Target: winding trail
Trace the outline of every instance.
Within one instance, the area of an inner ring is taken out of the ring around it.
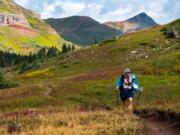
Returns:
[[[45,96],[50,96],[50,92],[51,93],[53,89],[52,86],[48,85],[46,85],[46,91],[44,93]]]
[[[147,118],[144,123],[145,123],[146,134],[149,135],[180,135],[180,126],[178,129],[177,123],[172,121],[173,122],[169,121],[164,121],[158,120],[155,118]]]
[[[140,111],[135,111],[134,113],[143,119],[144,119],[144,123],[146,135],[180,135],[180,114],[177,114],[173,112],[166,112],[155,110],[142,110]]]

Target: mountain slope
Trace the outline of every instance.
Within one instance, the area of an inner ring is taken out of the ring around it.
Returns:
[[[167,27],[173,26],[178,29],[180,25],[179,20],[165,26],[160,26],[153,28],[128,34],[110,42],[105,42],[98,45],[66,54],[63,58],[62,56],[46,61],[37,69],[21,74],[15,73],[13,77],[25,86],[35,89],[35,86],[39,87],[40,91],[33,91],[34,95],[42,94],[43,98],[42,99],[45,104],[40,104],[39,107],[47,104],[51,105],[51,102],[44,101],[43,91],[51,91],[50,96],[54,97],[52,104],[62,105],[73,104],[85,107],[105,108],[109,106],[114,107],[116,102],[116,98],[112,98],[114,93],[112,86],[117,78],[122,72],[124,68],[129,67],[138,76],[138,80],[146,92],[150,94],[156,94],[158,90],[164,94],[157,96],[164,97],[151,100],[149,98],[141,99],[144,100],[144,107],[149,104],[153,104],[154,101],[159,100],[163,101],[167,99],[165,91],[170,92],[170,91],[175,92],[179,87],[179,80],[175,80],[179,77],[180,69],[180,54],[179,50],[180,46],[180,40],[175,38],[168,39],[161,30]],[[22,97],[22,100],[16,102],[24,102],[28,99]],[[1,104],[5,101],[0,101],[0,108],[6,108]],[[178,94],[176,97],[180,103],[179,92],[177,90]],[[27,103],[28,104],[22,104],[26,107],[32,105]],[[168,104],[166,109],[170,108],[172,104]],[[18,105],[18,103],[11,106],[12,108]],[[20,86],[19,90],[23,89],[25,88]],[[6,98],[7,101],[12,99]],[[155,104],[154,107],[158,107]],[[169,83],[164,83],[169,81]],[[2,96],[0,92],[0,97]],[[178,109],[180,112],[180,107]]]
[[[12,80],[17,80],[20,85],[17,87],[0,91],[0,115],[1,119],[0,126],[0,133],[4,134],[14,127],[22,129],[20,132],[23,134],[36,134],[43,133],[52,134],[55,132],[61,134],[118,134],[128,134],[143,135],[145,131],[143,124],[144,120],[126,111],[120,111],[117,102],[117,91],[115,88],[116,79],[120,76],[124,68],[129,67],[136,75],[139,83],[144,90],[138,100],[136,94],[134,101],[136,108],[142,110],[148,117],[153,115],[160,116],[160,121],[164,117],[169,119],[167,123],[163,119],[163,124],[168,123],[172,119],[177,120],[175,123],[170,122],[171,126],[180,123],[174,114],[176,113],[179,118],[180,108],[180,62],[180,40],[176,38],[167,38],[163,30],[170,30],[173,26],[179,32],[180,20],[179,20],[164,26],[159,26],[149,29],[131,33],[111,41],[102,43],[98,45],[66,54],[63,58],[62,56],[45,61],[38,69],[32,70],[22,74],[18,74],[15,70],[10,73],[6,72],[3,75]],[[145,109],[150,109],[154,112],[149,112]]]
[[[50,25],[65,39],[73,42],[80,45],[88,45],[93,44],[96,42],[104,41],[105,40],[112,39],[112,38],[122,34],[120,31],[107,26],[103,25],[89,17],[83,16],[73,16],[71,17],[59,19],[55,19],[51,18],[46,20],[45,21]]]
[[[11,0],[1,0],[0,5],[0,50],[18,53],[19,54],[27,54],[31,52],[35,52],[44,46],[49,47],[55,46],[60,49],[62,44],[66,41],[60,37],[59,36],[51,27],[42,20],[40,19],[40,15],[29,10],[23,8],[15,3]]]
[[[157,23],[150,17],[145,13],[143,13],[145,12],[141,13],[135,16],[124,21],[116,22],[107,22],[104,24],[113,28],[115,28],[119,30],[123,31],[123,33],[127,33],[143,29],[152,27],[157,25]]]

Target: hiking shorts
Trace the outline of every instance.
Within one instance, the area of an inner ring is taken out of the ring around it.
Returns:
[[[122,89],[120,92],[120,97],[122,101],[124,101],[130,98],[134,98],[134,91],[131,89]]]

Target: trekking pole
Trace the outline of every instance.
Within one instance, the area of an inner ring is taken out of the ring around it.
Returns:
[[[117,99],[116,97],[117,101],[117,107],[119,104],[119,94],[117,89],[116,91],[116,95]]]
[[[136,111],[136,109],[138,105],[141,94],[141,91],[138,95],[137,99],[134,110]]]

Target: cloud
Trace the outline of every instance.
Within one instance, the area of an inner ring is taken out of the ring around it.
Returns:
[[[24,7],[26,7],[30,1],[31,0],[14,0],[15,2]]]
[[[41,13],[41,15],[44,19],[44,17],[50,18],[49,17],[53,16],[53,12],[55,12],[55,5],[53,4],[44,3],[43,5],[43,9]]]
[[[167,0],[159,0],[157,1],[148,2],[146,6],[145,6],[143,10],[149,15],[156,20],[159,20],[159,18],[163,18],[167,17],[167,14],[165,10],[164,9],[165,4],[166,6]]]
[[[87,16],[89,16],[93,18],[94,19],[98,20],[99,22],[100,18],[99,20],[101,10],[103,6],[103,5],[95,3],[88,3],[90,4],[86,4],[86,6],[84,10],[80,13],[80,15]]]
[[[41,11],[39,12],[42,14],[42,18],[57,17],[65,17],[70,16],[75,14],[79,14],[81,12],[85,9],[85,4],[83,3],[73,2],[69,1],[63,2],[59,1],[55,1],[51,3],[46,2],[44,3]]]
[[[67,1],[61,0],[42,0],[44,1],[38,0],[16,0],[14,1],[25,7],[34,10],[42,15],[43,18],[47,18],[51,17],[58,18],[66,17],[74,15],[80,15],[89,16],[101,22],[110,21],[118,21],[126,19],[135,15],[141,12],[145,12],[158,22],[158,23],[163,24],[171,21],[175,19],[180,17],[179,10],[180,12],[180,1],[178,0],[127,0],[114,0],[98,0],[100,1],[94,0],[65,0]]]
[[[80,3],[72,2],[68,1],[70,2],[63,2],[61,5],[63,9],[65,12],[66,13],[70,14],[68,13],[72,14],[70,13],[76,13],[74,14],[82,12],[84,10],[85,6],[85,4],[84,3]]]

